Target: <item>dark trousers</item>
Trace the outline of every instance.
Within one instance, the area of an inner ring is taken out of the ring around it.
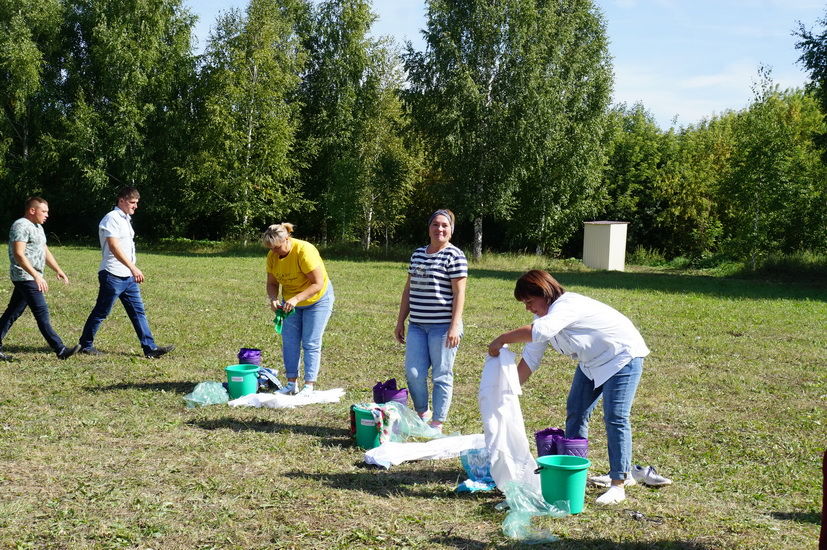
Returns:
[[[44,293],[39,290],[35,281],[13,281],[14,289],[7,307],[0,320],[0,345],[14,323],[22,314],[28,306],[36,320],[39,330],[51,348],[56,352],[60,352],[64,347],[63,342],[51,326],[48,306],[46,302]]]
[[[82,349],[88,349],[92,347],[95,335],[100,326],[110,313],[115,301],[120,300],[128,316],[139,339],[144,352],[155,350],[156,346],[146,316],[139,285],[135,282],[134,277],[120,277],[103,270],[98,273],[99,281],[99,291],[96,303],[85,324],[79,343]]]

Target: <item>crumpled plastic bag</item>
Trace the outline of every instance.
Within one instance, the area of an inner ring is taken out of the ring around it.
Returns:
[[[458,484],[454,491],[458,493],[488,491],[493,491],[497,487],[491,475],[490,466],[490,456],[488,452],[484,447],[478,449],[471,449],[462,452],[460,456],[462,465],[468,477],[468,479]]]
[[[547,503],[542,495],[524,484],[514,481],[509,481],[502,490],[506,497],[506,501],[495,506],[497,510],[508,510],[502,525],[503,532],[507,537],[518,540],[526,544],[538,544],[559,541],[557,536],[545,529],[538,529],[531,525],[532,518],[536,516],[547,516],[558,518],[569,515],[568,501],[559,501],[554,505]]]
[[[419,438],[434,439],[447,436],[440,431],[434,428],[420,418],[416,412],[399,402],[391,401],[383,404],[371,403],[359,403],[351,406],[351,433],[355,435],[355,421],[352,409],[356,407],[371,411],[376,421],[376,427],[380,435],[380,444],[387,442],[404,442],[411,438]]]
[[[202,382],[196,385],[192,392],[184,396],[185,403],[187,408],[194,408],[198,406],[202,406],[225,403],[229,402],[229,394],[221,382]]]

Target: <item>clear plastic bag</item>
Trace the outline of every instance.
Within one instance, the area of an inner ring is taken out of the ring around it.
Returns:
[[[538,529],[531,525],[532,518],[536,516],[547,516],[558,518],[569,515],[569,511],[566,507],[568,501],[562,501],[558,502],[563,508],[552,505],[546,502],[540,494],[523,484],[513,481],[508,483],[502,490],[506,498],[505,502],[496,506],[498,510],[508,510],[502,525],[503,532],[507,537],[518,540],[526,544],[539,544],[557,541],[558,537],[546,529]]]
[[[377,406],[391,409],[395,413],[390,416],[395,419],[392,424],[390,440],[396,442],[403,442],[410,438],[415,438],[417,437],[431,439],[439,438],[444,436],[441,431],[430,426],[427,422],[423,421],[415,411],[404,405],[398,402],[392,401]]]
[[[444,437],[442,432],[432,427],[422,420],[415,411],[400,403],[393,401],[381,404],[373,403],[361,403],[354,406],[371,411],[377,423],[377,428],[380,433],[380,444],[388,441],[397,442],[404,442],[411,438],[419,438],[434,439]]]
[[[229,402],[229,396],[227,391],[221,382],[202,382],[197,384],[192,393],[185,395],[184,398],[187,408],[194,408],[198,406],[202,406],[225,403]]]

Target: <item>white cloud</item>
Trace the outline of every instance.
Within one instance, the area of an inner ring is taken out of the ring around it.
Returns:
[[[735,63],[727,66],[722,70],[716,73],[700,75],[694,75],[683,78],[678,81],[676,87],[683,90],[714,89],[742,90],[745,83],[749,83],[757,74],[757,64],[747,63]]]

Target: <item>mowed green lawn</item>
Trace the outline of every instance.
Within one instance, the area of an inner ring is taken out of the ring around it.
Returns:
[[[3,344],[19,361],[0,366],[0,548],[326,548],[507,548],[515,546],[500,533],[503,514],[493,508],[503,499],[495,494],[457,496],[453,489],[465,477],[458,459],[409,463],[385,471],[366,467],[348,432],[348,405],[369,400],[373,383],[394,376],[403,379],[403,348],[392,339],[406,263],[327,260],[338,298],[325,341],[319,389],[347,388],[343,402],[288,410],[236,409],[222,405],[187,410],[182,397],[200,381],[221,380],[240,347],[261,347],[266,365],[280,367],[280,347],[264,295],[264,251],[244,254],[140,254],[139,263],[147,278],[143,288],[151,325],[159,344],[175,344],[179,349],[158,361],[144,360],[131,326],[119,304],[98,334],[96,344],[107,356],[78,356],[62,363],[49,353],[28,312],[15,325]],[[624,273],[592,272],[573,262],[545,264],[531,257],[498,256],[470,266],[464,336],[457,358],[455,397],[446,429],[466,433],[481,432],[476,393],[487,343],[500,332],[531,320],[512,294],[514,280],[529,267],[548,267],[567,287],[615,306],[637,324],[651,348],[633,412],[635,463],[654,465],[676,483],[662,490],[630,487],[626,503],[601,509],[593,503],[600,490],[589,489],[582,515],[536,522],[562,538],[555,548],[815,549],[817,545],[821,500],[821,457],[827,443],[827,337],[827,288],[756,281],[732,280],[634,268]],[[68,343],[75,343],[96,296],[98,250],[58,246],[52,249],[73,283],[66,287],[50,276],[49,300],[56,329]],[[575,364],[549,352],[542,368],[527,385],[521,403],[529,432],[563,423],[566,395]],[[594,416],[591,444],[592,473],[608,471],[601,412]],[[3,260],[0,300],[4,308],[11,290]]]

